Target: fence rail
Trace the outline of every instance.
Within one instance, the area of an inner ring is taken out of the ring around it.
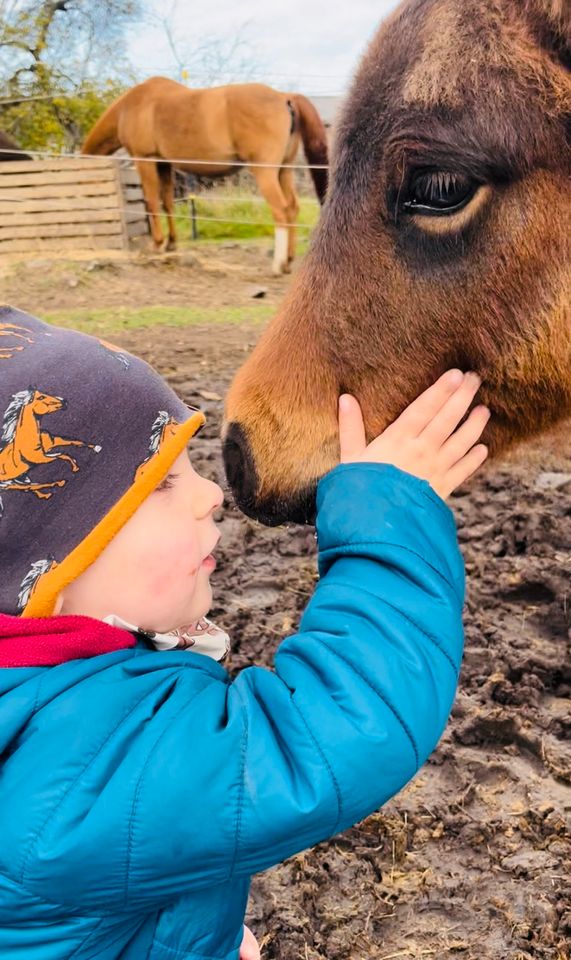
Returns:
[[[105,158],[84,161],[59,157],[55,159],[28,161],[0,162],[0,253],[27,252],[75,247],[79,249],[127,249],[132,238],[148,232],[148,220],[141,186],[135,187],[123,169]]]
[[[220,158],[201,159],[191,158],[175,158],[127,156],[115,154],[103,157],[99,155],[68,153],[53,153],[45,151],[24,150],[18,151],[5,148],[0,150],[0,154],[10,153],[12,155],[19,152],[26,156],[34,156],[40,159],[68,159],[81,161],[94,160],[106,160],[121,163],[135,162],[140,163],[148,162],[153,163],[162,162],[178,166],[182,165],[211,167],[215,166],[243,168],[259,168],[305,170],[328,170],[330,164],[286,163],[250,162],[236,159]],[[9,162],[18,164],[27,162],[26,160]]]

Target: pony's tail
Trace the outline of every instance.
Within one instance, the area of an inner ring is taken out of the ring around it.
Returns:
[[[86,137],[81,149],[81,154],[92,155],[108,155],[119,149],[121,144],[118,138],[118,122],[122,97],[112,103],[99,119]]]
[[[326,129],[317,110],[308,98],[300,94],[292,94],[289,98],[293,104],[298,119],[305,156],[309,165],[327,166],[328,162],[328,150]],[[328,169],[312,169],[310,171],[319,201],[323,203],[326,194],[328,182]]]

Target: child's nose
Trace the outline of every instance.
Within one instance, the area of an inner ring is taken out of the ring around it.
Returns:
[[[220,486],[216,483],[203,477],[198,477],[198,488],[195,492],[194,500],[197,519],[201,518],[216,511],[222,505],[224,497],[224,493]]]

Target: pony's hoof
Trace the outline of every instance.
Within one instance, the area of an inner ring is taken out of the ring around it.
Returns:
[[[283,261],[279,262],[274,260],[272,264],[272,273],[276,276],[280,276],[289,271],[289,266],[287,261]]]
[[[166,251],[175,251],[177,248],[177,241],[172,239],[169,239],[166,246]]]

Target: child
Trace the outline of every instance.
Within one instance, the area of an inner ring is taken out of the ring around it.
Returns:
[[[0,955],[37,960],[143,960],[234,960],[259,956],[254,938],[242,927],[251,875],[356,823],[401,789],[433,751],[448,717],[455,691],[462,649],[463,570],[452,515],[442,500],[484,461],[487,448],[477,444],[489,413],[479,406],[461,423],[480,385],[477,376],[450,370],[367,447],[358,401],[345,395],[340,402],[340,465],[319,483],[317,521],[320,580],[296,634],[280,644],[273,670],[246,668],[232,683],[221,662],[226,644],[200,645],[209,628],[191,627],[208,613],[218,533],[212,514],[222,503],[221,489],[192,471],[186,444],[203,423],[202,413],[190,412],[147,364],[92,337],[51,327],[15,310],[1,308],[0,327],[4,334],[0,362],[0,806]]]

